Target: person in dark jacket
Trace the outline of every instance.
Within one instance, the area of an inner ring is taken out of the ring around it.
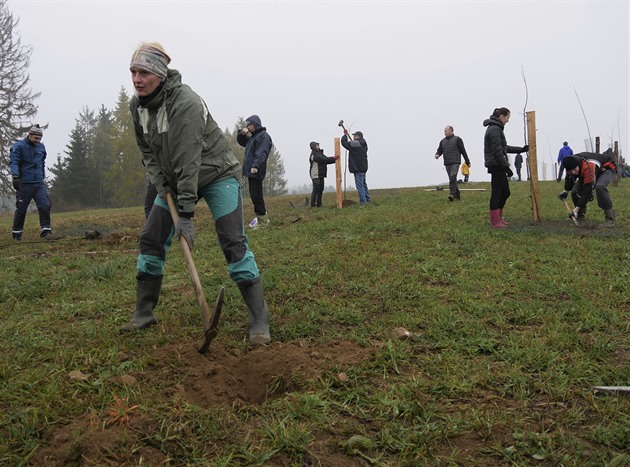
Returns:
[[[616,169],[613,151],[609,149],[601,154],[586,152],[579,153],[572,156],[565,157],[562,162],[567,174],[565,178],[564,191],[559,194],[559,198],[563,200],[568,197],[570,191],[575,208],[569,217],[574,216],[579,220],[585,219],[587,203],[593,199],[593,191],[596,193],[599,207],[604,210],[605,220],[602,227],[614,227],[615,214],[612,208],[612,201],[607,186],[613,179]]]
[[[320,147],[319,143],[315,142],[310,142],[311,153],[309,159],[310,163],[309,174],[312,180],[313,186],[310,205],[312,207],[322,207],[322,196],[324,188],[324,181],[327,175],[327,165],[334,163],[340,157],[337,155],[330,157],[325,156],[323,151]]]
[[[510,168],[507,154],[528,152],[529,146],[518,147],[508,146],[504,133],[504,126],[509,122],[511,114],[508,108],[503,107],[494,109],[492,115],[484,121],[483,125],[486,129],[484,140],[484,164],[491,176],[490,217],[492,228],[504,228],[509,225],[503,220],[503,210],[510,193],[508,178],[514,175]]]
[[[230,277],[237,285],[249,312],[249,342],[253,347],[271,342],[268,320],[269,311],[264,296],[259,270],[244,233],[242,198],[242,186],[238,178],[240,165],[222,131],[212,117],[204,101],[188,86],[182,83],[181,74],[176,70],[168,68],[170,58],[158,42],[142,44],[133,54],[130,65],[131,76],[136,94],[129,100],[136,138],[150,182],[158,192],[145,225],[140,234],[140,253],[137,260],[137,278],[136,309],[129,323],[122,327],[120,331],[131,331],[146,328],[157,323],[154,313],[160,294],[166,257],[174,237],[186,242],[193,248],[195,231],[193,219],[197,202],[203,198],[210,209],[219,245],[225,257]],[[169,193],[178,209],[178,222],[174,225],[168,206]]]
[[[344,128],[344,135],[342,136],[341,143],[344,148],[348,150],[348,159],[349,171],[354,174],[355,182],[359,197],[360,204],[364,205],[371,202],[371,198],[369,192],[366,179],[366,175],[368,168],[368,146],[361,131],[353,132],[353,140],[348,142],[348,132]]]
[[[36,124],[30,130],[27,137],[13,144],[10,149],[10,168],[13,186],[16,191],[16,209],[14,215],[12,230],[12,238],[19,242],[22,238],[24,224],[27,210],[31,200],[35,201],[39,213],[40,231],[40,237],[46,240],[52,240],[56,238],[52,235],[51,218],[51,204],[45,181],[45,162],[47,153],[45,146],[41,141],[43,137],[43,128]]]
[[[457,176],[461,162],[462,155],[468,168],[471,166],[470,161],[464,146],[463,140],[458,136],[454,135],[454,130],[452,126],[446,126],[444,130],[445,137],[441,140],[435,154],[435,159],[439,159],[440,156],[444,156],[444,164],[449,180],[449,190],[448,201],[460,200],[460,191],[457,184]]]
[[[262,125],[259,115],[252,115],[246,119],[246,128],[243,128],[237,135],[237,143],[245,148],[245,150],[242,173],[248,180],[250,197],[254,206],[255,218],[249,223],[249,227],[254,229],[260,226],[265,226],[270,224],[267,214],[263,192],[263,181],[265,177],[267,168],[267,161],[272,149],[273,142],[270,136]]]
[[[518,178],[518,182],[522,180],[521,175],[521,171],[523,162],[523,158],[521,153],[519,153],[515,155],[514,164]]]

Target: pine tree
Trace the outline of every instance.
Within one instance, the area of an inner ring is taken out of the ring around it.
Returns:
[[[94,167],[90,160],[91,142],[96,120],[93,112],[86,107],[81,113],[70,135],[70,141],[66,147],[66,160],[59,159],[51,171],[55,176],[51,183],[50,196],[53,203],[60,210],[77,210],[98,206],[98,191],[95,187]]]
[[[13,33],[20,21],[14,19],[6,4],[6,0],[0,0],[0,189],[5,193],[12,193],[12,186],[9,165],[10,161],[9,150],[10,145],[25,135],[31,125],[31,119],[37,114],[37,108],[33,102],[41,93],[34,93],[29,87],[29,80],[28,69],[30,62],[31,48],[22,45],[19,37]]]
[[[132,118],[129,108],[129,98],[122,87],[118,96],[116,107],[113,112],[114,139],[113,146],[113,156],[105,176],[106,183],[111,191],[114,202],[113,206],[134,206],[142,203],[146,189],[147,182],[142,164],[142,156],[136,143]]]

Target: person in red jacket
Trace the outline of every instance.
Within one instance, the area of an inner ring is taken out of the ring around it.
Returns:
[[[569,217],[575,216],[579,221],[585,218],[587,203],[593,199],[593,192],[597,194],[598,206],[605,212],[605,221],[601,226],[608,227],[614,227],[615,214],[612,208],[612,201],[607,186],[612,180],[616,169],[612,150],[610,149],[601,154],[584,152],[564,158],[562,162],[566,172],[564,191],[559,194],[559,198],[563,200],[568,197],[570,191],[575,208]]]

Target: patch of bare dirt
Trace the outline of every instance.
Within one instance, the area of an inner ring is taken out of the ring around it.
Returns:
[[[163,397],[161,403],[167,404],[176,397],[201,407],[235,407],[260,404],[289,392],[299,392],[305,383],[331,370],[340,371],[368,360],[372,354],[372,349],[362,348],[351,342],[336,340],[317,346],[310,346],[305,340],[287,342],[275,342],[268,346],[252,349],[227,348],[215,340],[206,354],[199,354],[196,347],[197,342],[176,343],[154,350],[151,354],[153,361],[145,371],[111,379],[112,383],[156,387]],[[144,415],[133,413],[125,423],[113,423],[106,411],[101,415],[92,414],[73,419],[56,430],[45,445],[36,452],[30,463],[39,466],[92,465],[161,465],[170,461],[159,449],[143,441],[146,436],[159,430],[155,421]],[[349,458],[338,451],[336,437],[330,435],[319,437],[313,444],[313,465],[349,465]]]

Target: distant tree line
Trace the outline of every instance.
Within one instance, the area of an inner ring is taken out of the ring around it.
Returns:
[[[50,194],[52,202],[58,211],[121,207],[140,205],[143,201],[147,182],[141,161],[142,157],[136,143],[132,119],[129,110],[129,97],[121,87],[114,111],[110,111],[103,106],[96,112],[86,107],[82,110],[70,135],[64,156],[58,156],[56,163],[50,170],[53,176],[50,182]],[[263,186],[266,195],[271,196],[287,193],[284,166],[279,152],[274,147],[268,161],[268,171]],[[238,159],[242,162],[245,150],[236,143],[236,136],[239,129],[243,127],[244,121],[240,118],[231,131],[225,128],[224,133],[228,139]]]

